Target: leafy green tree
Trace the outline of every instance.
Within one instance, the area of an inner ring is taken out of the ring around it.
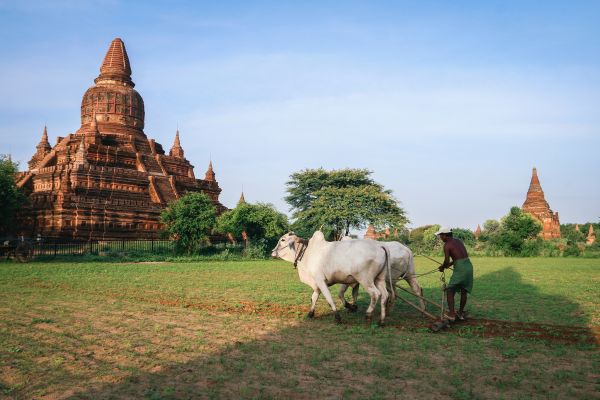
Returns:
[[[497,222],[499,221],[492,219],[490,219],[485,221],[483,225],[483,229],[479,238],[480,241],[485,242],[491,240],[491,238],[495,236],[500,230],[500,222]]]
[[[425,254],[435,254],[440,252],[443,247],[443,242],[434,234],[440,229],[440,225],[435,224],[431,226],[423,232],[423,239],[421,248],[419,250],[420,253]]]
[[[285,199],[290,204],[294,220],[293,229],[301,236],[310,236],[315,230],[322,229],[328,237],[338,239],[343,236],[349,234],[351,229],[364,229],[368,224],[372,224],[377,228],[390,227],[390,229],[401,229],[408,221],[404,211],[388,190],[384,190],[383,186],[377,183],[370,177],[371,172],[365,169],[347,169],[328,171],[321,169],[308,169],[292,174],[287,184],[288,195]]]
[[[4,155],[0,155],[0,234],[4,235],[15,231],[15,219],[17,211],[26,200],[25,196],[16,185],[15,178],[18,171],[18,164],[12,162],[9,158]]]
[[[241,237],[244,231],[247,236],[249,241],[255,245],[262,244],[268,249],[285,233],[289,230],[289,225],[287,216],[279,212],[270,204],[260,204],[240,203],[236,208],[224,213],[218,218],[217,223],[216,230],[224,234],[229,233],[238,238]]]
[[[475,238],[474,234],[471,230],[462,228],[452,228],[453,236],[454,237],[463,241],[465,245],[469,246],[473,246],[475,243]]]
[[[178,249],[183,250],[189,254],[202,244],[208,242],[208,237],[215,225],[216,221],[216,213],[215,208],[211,200],[204,193],[188,193],[177,200],[170,203],[168,207],[161,213],[161,218],[166,227],[166,232],[176,241]]]
[[[534,242],[539,243],[538,236],[542,229],[541,225],[535,218],[528,214],[523,212],[520,208],[515,206],[511,208],[509,213],[501,219],[500,229],[498,233],[492,237],[491,243],[499,249],[503,251],[505,255],[510,255],[514,256],[523,255],[536,255],[533,247]],[[527,250],[527,254],[523,254],[523,250]]]

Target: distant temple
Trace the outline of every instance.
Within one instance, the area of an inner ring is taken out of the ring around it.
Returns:
[[[481,235],[481,228],[479,224],[478,224],[475,231],[474,230],[474,235],[475,239],[479,239],[479,238]]]
[[[533,168],[531,180],[526,199],[522,207],[523,211],[533,216],[541,222],[543,228],[540,236],[545,240],[557,238],[561,237],[560,228],[559,216],[558,212],[553,212],[545,199],[543,191],[541,187],[536,168]]]
[[[28,171],[18,174],[17,183],[29,197],[29,203],[19,216],[26,236],[36,235],[85,239],[143,238],[154,237],[163,229],[160,220],[160,214],[167,204],[188,192],[203,192],[212,200],[219,215],[226,209],[219,201],[220,190],[211,161],[203,179],[196,179],[193,166],[185,157],[177,130],[173,145],[167,155],[159,143],[147,137],[143,130],[145,113],[143,98],[134,88],[129,60],[123,41],[118,38],[112,41],[93,86],[84,93],[81,105],[81,126],[76,132],[59,138],[54,146],[50,146],[46,126],[34,155],[28,163]]]
[[[364,238],[367,239],[377,240],[381,238],[386,239],[390,238],[392,236],[392,232],[388,226],[385,230],[378,232],[376,231],[374,225],[370,224],[367,229],[366,234],[365,232]],[[396,229],[393,233],[397,236],[398,232]]]
[[[586,239],[586,243],[589,245],[592,245],[596,240],[596,235],[593,229],[593,228],[592,224],[590,224],[588,232]]]

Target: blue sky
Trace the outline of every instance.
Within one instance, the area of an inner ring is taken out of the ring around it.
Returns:
[[[415,226],[432,223],[473,228],[488,218],[501,218],[511,206],[523,203],[533,165],[537,167],[547,200],[564,222],[597,221],[600,216],[599,156],[600,133],[600,1],[454,1],[384,2],[320,1],[316,2],[250,1],[230,2],[0,1],[0,153],[10,153],[24,166],[31,156],[46,123],[51,141],[78,129],[80,98],[93,81],[112,38],[121,37],[127,46],[136,85],[146,104],[146,134],[169,148],[178,124],[186,156],[196,167],[196,176],[202,176],[211,156],[222,191],[223,204],[234,207],[243,186],[247,201],[269,202],[285,212],[285,182],[290,174],[304,168],[359,167],[373,169],[375,179],[394,191]]]

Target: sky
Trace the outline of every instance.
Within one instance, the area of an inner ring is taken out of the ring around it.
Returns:
[[[306,168],[365,168],[400,201],[414,227],[432,223],[473,229],[488,219],[498,219],[524,201],[533,166],[537,169],[550,208],[559,212],[562,224],[600,220],[600,43],[600,1],[238,1],[10,1],[0,0],[0,154],[10,153],[25,168],[46,124],[51,141],[79,129],[81,97],[96,77],[109,44],[116,36],[124,39],[137,89],[144,99],[146,114],[145,133],[169,149],[178,126],[184,152],[201,178],[211,158],[222,190],[221,202],[233,208],[243,190],[247,201],[272,203],[280,212],[290,212],[284,198],[289,175]]]

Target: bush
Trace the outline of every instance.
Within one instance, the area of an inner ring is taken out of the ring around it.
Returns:
[[[581,251],[579,247],[575,244],[568,244],[565,248],[565,249],[563,253],[564,256],[568,256],[577,257],[581,255]]]
[[[170,203],[168,207],[161,213],[161,219],[165,226],[169,236],[175,239],[176,243],[177,249],[185,251],[187,254],[191,254],[203,244],[208,241],[208,237],[215,225],[216,221],[216,213],[214,205],[210,199],[204,193],[189,193]]]
[[[541,251],[542,245],[543,240],[539,237],[534,239],[528,239],[523,242],[520,252],[520,256],[525,257],[532,257],[539,256]]]

